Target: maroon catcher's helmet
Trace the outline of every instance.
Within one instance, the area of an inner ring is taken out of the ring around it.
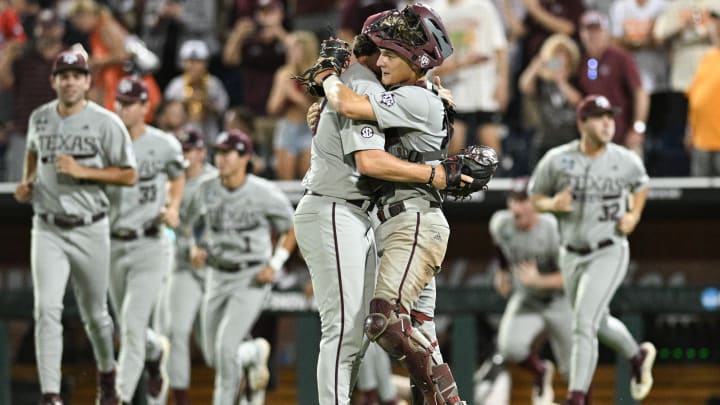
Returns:
[[[453,48],[446,30],[440,18],[432,8],[422,4],[416,4],[406,7],[400,11],[395,10],[378,16],[376,20],[366,26],[363,30],[379,48],[389,49],[403,56],[414,65],[424,71],[442,64],[443,60],[452,54]]]

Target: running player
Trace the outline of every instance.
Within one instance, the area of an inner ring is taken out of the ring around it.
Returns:
[[[81,317],[92,346],[99,373],[98,403],[102,405],[117,405],[118,401],[115,385],[115,365],[113,343],[113,324],[107,309],[107,299],[110,261],[110,233],[107,215],[110,205],[105,189],[105,184],[132,185],[137,181],[136,163],[129,134],[117,116],[85,98],[92,82],[86,53],[77,49],[60,53],[54,64],[50,82],[58,98],[35,109],[29,118],[27,150],[25,156],[23,180],[16,187],[15,198],[20,202],[32,202],[34,211],[31,256],[31,265],[34,293],[35,346],[42,397],[41,404],[61,405],[60,391],[62,348],[62,317],[63,300],[69,276],[73,276],[73,286]]]
[[[533,346],[534,341],[543,331],[548,333],[549,341],[561,372],[567,374],[569,352],[565,349],[571,346],[571,330],[566,323],[571,317],[570,305],[563,293],[563,280],[556,263],[559,247],[559,235],[557,229],[557,220],[550,214],[538,214],[534,209],[527,193],[527,178],[515,180],[507,199],[508,209],[498,211],[491,217],[489,227],[491,236],[497,248],[501,268],[496,272],[495,285],[498,292],[505,298],[513,291],[500,322],[497,340],[498,350],[504,360],[519,364],[530,371],[534,377],[532,405],[550,405],[554,398],[552,382],[555,367],[550,360],[541,360]]]
[[[215,386],[213,397],[213,405],[233,404],[236,397],[243,368],[238,367],[236,360],[239,345],[248,334],[270,292],[271,283],[295,247],[295,238],[292,223],[292,205],[285,195],[272,183],[248,173],[248,165],[253,152],[251,138],[237,129],[219,134],[214,145],[216,151],[215,160],[219,175],[202,183],[193,196],[188,209],[188,222],[193,225],[199,217],[204,217],[206,246],[194,248],[190,256],[195,268],[209,265],[202,308],[204,354],[209,364],[216,369]],[[249,375],[248,380],[254,393],[253,402],[262,403],[267,379]],[[269,346],[257,344],[254,351],[255,363],[267,362]],[[273,254],[272,238],[274,228],[280,234]],[[265,374],[265,367],[251,369]]]
[[[147,393],[151,401],[163,402],[167,389],[167,378],[161,368],[161,361],[167,357],[169,349],[168,339],[151,331],[146,333],[150,319],[164,281],[170,271],[171,261],[171,247],[164,226],[176,227],[179,221],[178,214],[184,186],[184,160],[179,143],[175,137],[156,128],[145,124],[144,120],[149,108],[147,88],[141,79],[126,76],[119,82],[116,94],[116,111],[129,131],[138,165],[139,181],[134,187],[108,187],[108,194],[112,201],[110,213],[111,262],[110,297],[120,329],[120,344],[117,385],[122,401],[129,403],[132,399],[144,367],[148,365]],[[146,334],[148,339],[146,352]]]
[[[584,405],[597,363],[599,338],[630,362],[632,371],[630,385],[632,397],[639,401],[647,396],[653,384],[652,369],[656,353],[654,345],[649,342],[638,345],[622,322],[609,314],[609,304],[626,274],[629,260],[629,245],[627,239],[639,222],[648,194],[648,176],[640,158],[624,147],[611,143],[615,130],[614,117],[618,110],[604,96],[589,95],[577,106],[577,123],[581,138],[550,150],[540,161],[534,171],[530,185],[533,204],[538,211],[555,213],[559,223],[561,248],[559,255],[559,265],[573,313],[572,338],[568,395],[565,405]]]

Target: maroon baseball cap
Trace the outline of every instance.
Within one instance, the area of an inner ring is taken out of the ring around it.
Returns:
[[[74,50],[69,50],[59,54],[54,63],[52,73],[54,75],[64,71],[71,70],[80,71],[84,73],[89,73],[90,71],[87,59],[81,52]]]
[[[581,18],[580,23],[581,27],[600,27],[604,29],[608,29],[608,21],[607,17],[603,14],[595,10],[591,10],[584,13]]]
[[[616,115],[620,112],[620,108],[612,106],[609,100],[603,95],[587,95],[578,105],[576,111],[578,119],[583,120],[591,116],[595,116],[607,113],[611,113],[612,115]]]
[[[521,201],[525,200],[529,197],[528,190],[529,181],[529,177],[523,176],[524,177],[513,178],[510,184],[510,188],[507,193],[508,198]]]
[[[202,133],[195,129],[191,128],[188,128],[181,131],[177,136],[182,146],[183,151],[186,151],[194,149],[201,149],[205,147],[204,137]]]
[[[215,141],[214,148],[217,150],[236,150],[241,154],[253,154],[253,149],[252,140],[248,135],[241,131],[236,129],[233,129],[226,131],[219,134]]]
[[[127,76],[122,78],[118,85],[116,95],[116,100],[127,103],[144,102],[148,100],[148,90],[142,79],[134,76]]]

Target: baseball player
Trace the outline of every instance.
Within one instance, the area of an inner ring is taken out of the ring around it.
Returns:
[[[133,187],[107,187],[112,202],[110,214],[111,261],[110,297],[120,329],[120,349],[118,357],[118,370],[117,387],[122,401],[129,403],[132,399],[145,364],[148,366],[147,393],[154,400],[161,400],[167,391],[167,377],[163,378],[160,368],[160,358],[168,356],[169,344],[164,336],[159,339],[153,332],[148,345],[151,349],[146,352],[146,330],[165,277],[169,274],[171,262],[170,242],[163,226],[177,227],[179,221],[178,214],[184,186],[184,159],[179,142],[175,137],[156,128],[145,124],[144,118],[149,108],[147,88],[141,79],[126,76],[118,84],[115,110],[129,131],[138,166],[138,183]]]
[[[433,170],[430,166],[399,159],[385,152],[385,136],[372,121],[354,121],[339,115],[333,107],[325,105],[320,114],[311,151],[311,166],[303,181],[306,191],[295,212],[294,221],[300,250],[309,269],[322,323],[322,333],[317,370],[319,404],[348,404],[352,370],[362,343],[362,330],[369,301],[374,291],[377,263],[373,225],[368,212],[373,206],[367,189],[362,186],[365,179],[359,175],[426,184]],[[356,37],[353,49],[357,62],[352,64],[341,76],[357,93],[370,94],[385,91],[376,76],[376,62],[380,52],[365,33]],[[435,187],[442,188],[446,185],[444,168],[440,168],[432,182]],[[383,14],[379,13],[367,18],[365,28]],[[434,310],[434,294],[431,299]]]
[[[205,162],[206,156],[206,149],[203,135],[193,130],[182,131],[178,136],[181,142],[184,158],[188,165],[185,171],[185,185],[179,213],[180,225],[176,228],[175,253],[175,268],[170,274],[164,294],[164,300],[161,305],[165,320],[164,331],[170,341],[170,348],[167,364],[167,375],[176,405],[182,405],[190,403],[187,390],[190,384],[190,358],[189,339],[194,324],[196,340],[202,343],[200,323],[195,320],[199,312],[203,295],[204,273],[193,270],[190,260],[190,251],[194,241],[194,233],[188,222],[188,207],[193,196],[204,181],[217,176],[217,170],[210,164]]]
[[[370,314],[366,320],[366,334],[394,357],[402,361],[429,405],[462,403],[447,363],[438,364],[432,355],[434,351],[429,338],[412,325],[410,314],[421,292],[439,270],[447,247],[449,227],[441,210],[442,196],[431,184],[436,171],[433,166],[426,184],[404,183],[383,183],[377,191],[379,196],[378,217],[382,223],[378,229],[378,238],[383,250],[374,296],[370,303]],[[377,65],[381,68],[383,85],[392,86],[390,90],[362,96],[345,86],[331,69],[316,76],[318,83],[322,83],[328,102],[341,114],[351,119],[376,121],[387,137],[390,129],[394,139],[387,149],[394,155],[418,162],[441,160],[448,138],[448,120],[445,105],[439,96],[427,88],[424,79],[428,69],[440,64],[453,50],[441,20],[433,10],[423,5],[416,4],[399,11],[388,12],[367,27],[367,35],[381,50]]]
[[[532,346],[535,338],[545,330],[549,336],[549,342],[562,373],[567,373],[569,354],[566,348],[571,347],[571,332],[566,320],[571,318],[570,304],[563,293],[563,280],[556,263],[559,247],[559,235],[557,229],[557,220],[550,214],[538,214],[534,209],[527,193],[527,179],[517,179],[507,197],[508,209],[498,211],[490,218],[489,231],[498,251],[500,267],[495,276],[495,286],[499,294],[506,297],[513,291],[500,322],[497,340],[499,354],[507,361],[520,364],[534,375],[532,405],[550,405],[554,398],[552,383],[554,364],[548,360],[541,360]]]
[[[118,400],[115,388],[115,367],[113,343],[113,325],[107,309],[110,252],[109,223],[107,216],[110,204],[105,191],[105,184],[132,185],[136,182],[135,158],[128,132],[117,116],[85,98],[92,82],[86,54],[76,49],[60,53],[54,64],[50,81],[58,98],[35,109],[30,116],[23,179],[17,186],[14,197],[20,202],[32,202],[34,211],[31,256],[31,264],[34,292],[35,345],[42,396],[41,404],[62,405],[60,393],[62,346],[62,303],[68,279],[72,274],[74,291],[82,320],[91,343],[99,372],[98,404],[117,405]]]
[[[209,364],[216,369],[215,386],[213,397],[213,405],[232,404],[236,397],[243,368],[238,367],[236,360],[238,348],[259,315],[277,271],[279,271],[296,245],[292,221],[293,206],[285,195],[272,183],[248,173],[248,164],[253,152],[251,138],[237,129],[219,134],[215,144],[215,161],[219,176],[205,181],[199,186],[188,207],[189,224],[195,223],[200,216],[204,218],[207,246],[194,248],[190,256],[194,267],[208,266],[202,310],[204,354]],[[252,392],[264,389],[268,379],[255,377],[255,372],[266,371],[265,367],[252,368],[248,380]],[[270,347],[255,340],[256,344],[254,352],[255,364],[266,362]],[[280,234],[273,254],[271,237],[273,228]],[[253,403],[262,403],[265,395],[264,391],[253,394]]]
[[[640,158],[623,147],[610,143],[615,131],[614,115],[618,112],[604,96],[589,95],[577,106],[577,123],[581,138],[550,150],[539,162],[531,178],[530,189],[534,206],[538,211],[555,213],[559,224],[561,249],[559,255],[559,263],[573,315],[572,338],[567,405],[587,404],[587,393],[597,364],[598,350],[598,337],[630,362],[632,371],[630,385],[632,397],[638,401],[646,397],[653,384],[652,371],[656,350],[652,343],[637,344],[623,323],[609,314],[609,303],[626,274],[629,260],[629,246],[627,237],[637,226],[647,198],[648,176]]]

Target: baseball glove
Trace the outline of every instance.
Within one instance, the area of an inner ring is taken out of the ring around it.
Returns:
[[[324,97],[324,92],[322,84],[317,84],[315,81],[317,74],[328,70],[333,70],[338,75],[344,70],[348,63],[350,54],[350,48],[348,43],[340,39],[331,38],[322,42],[318,62],[304,72],[299,76],[292,77],[306,87],[306,92],[312,96],[319,97]]]
[[[460,153],[447,158],[440,163],[445,167],[447,187],[442,193],[453,196],[457,199],[463,199],[467,198],[474,192],[486,189],[486,185],[492,178],[499,163],[498,157],[494,149],[486,146],[478,145],[472,145],[465,149]],[[461,186],[461,175],[467,175],[473,178],[472,183],[467,183]]]

